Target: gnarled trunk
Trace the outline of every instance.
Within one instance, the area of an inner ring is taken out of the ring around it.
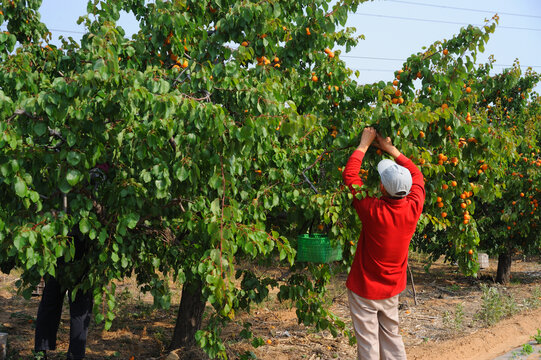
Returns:
[[[511,251],[507,250],[506,252],[499,254],[498,259],[498,264],[497,271],[496,282],[501,284],[505,284],[509,283],[510,279],[511,271],[512,255]]]
[[[182,295],[173,336],[169,349],[172,350],[182,347],[189,347],[195,345],[195,334],[201,327],[202,319],[205,307],[205,301],[202,300],[202,284],[199,280],[193,281],[187,281],[183,286]]]

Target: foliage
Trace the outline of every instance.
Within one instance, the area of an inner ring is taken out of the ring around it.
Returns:
[[[524,343],[520,352],[521,355],[527,355],[532,354],[534,350],[531,344],[526,343],[525,345]]]
[[[541,306],[541,286],[537,286],[532,289],[531,296],[525,300],[525,305],[527,308],[531,308],[533,309],[537,308]]]
[[[470,182],[459,195],[460,201],[452,209],[448,209],[448,192],[433,188],[442,201],[435,204],[442,207],[441,217],[448,219],[452,216],[463,217],[462,223],[467,226],[473,225],[477,237],[474,243],[457,242],[458,235],[447,229],[441,232],[441,227],[430,225],[416,235],[413,242],[414,246],[431,254],[433,261],[443,254],[448,260],[460,262],[462,269],[465,261],[475,260],[476,250],[472,247],[480,247],[492,255],[520,252],[527,254],[538,254],[541,248],[541,238],[536,230],[539,221],[538,202],[541,195],[540,190],[536,185],[540,182],[541,167],[539,133],[540,102],[538,96],[530,90],[539,82],[539,75],[529,69],[523,73],[517,61],[512,68],[494,76],[489,75],[493,61],[477,67],[467,64],[468,72],[462,76],[464,99],[457,104],[462,111],[464,126],[456,131],[461,133],[454,155],[455,162],[467,161],[467,165],[459,179]],[[462,132],[468,128],[493,139],[481,140],[487,144],[483,149],[485,156],[477,156],[473,152],[480,143],[479,136]],[[420,101],[428,102],[437,97],[424,95],[421,91]],[[471,126],[481,120],[484,126],[475,129]],[[454,65],[461,69],[461,62],[457,61]],[[464,258],[466,250],[472,259]],[[451,85],[449,89],[459,91]],[[454,129],[447,127],[450,132]]]
[[[541,181],[540,173],[541,160],[539,153],[541,139],[539,135],[541,131],[540,118],[541,100],[536,95],[530,103],[524,105],[518,113],[516,107],[511,109],[499,104],[491,111],[499,115],[491,115],[493,123],[497,123],[504,135],[516,139],[516,155],[501,163],[501,167],[506,169],[506,175],[499,179],[499,186],[502,190],[501,200],[482,204],[479,219],[482,236],[481,246],[487,249],[493,255],[518,252],[529,254],[539,254],[541,250],[541,238],[537,229],[540,218],[538,203],[541,198],[539,185]],[[537,82],[537,75],[527,74],[526,78],[517,78],[514,87],[521,90],[523,86],[531,86],[533,77]],[[508,78],[513,76],[513,72],[508,72],[501,77]],[[523,82],[530,79],[529,85]]]
[[[446,310],[443,316],[443,323],[450,327],[455,331],[461,331],[464,325],[464,309],[463,305],[460,303],[456,305],[456,308],[454,314],[452,314]]]
[[[481,288],[483,293],[481,300],[481,308],[476,315],[477,319],[482,321],[487,327],[495,324],[503,318],[513,315],[518,311],[516,302],[512,296],[503,294],[497,287],[490,287],[482,283]]]
[[[532,338],[537,344],[541,344],[541,329],[537,329],[537,334],[532,336]]]
[[[409,58],[393,83],[357,84],[341,59],[337,45],[350,49],[358,43],[353,29],[338,29],[363,0],[301,2],[195,1],[91,0],[79,21],[87,30],[79,44],[68,37],[59,48],[49,43],[50,35],[39,19],[40,0],[3,1],[0,25],[7,24],[8,31],[0,35],[0,270],[22,269],[23,290],[28,296],[42,276],[55,276],[68,287],[93,291],[96,320],[110,328],[116,307],[114,281],[135,274],[140,285],[154,296],[156,306],[170,306],[169,279],[185,284],[203,283],[203,299],[213,307],[205,326],[194,337],[211,357],[226,357],[219,329],[239,313],[264,300],[272,287],[278,288],[280,300],[296,305],[299,322],[336,334],[345,332],[344,325],[324,305],[325,286],[334,273],[346,270],[351,262],[360,225],[351,204],[352,195],[342,185],[341,171],[365,126],[374,126],[420,166],[426,179],[427,201],[413,245],[437,258],[441,255],[458,262],[465,274],[477,274],[476,251],[480,238],[476,215],[478,203],[492,205],[520,189],[537,201],[540,192],[532,185],[503,181],[508,175],[508,165],[516,164],[533,185],[539,177],[538,165],[538,128],[539,102],[529,95],[538,75],[513,69],[512,75],[490,78],[491,63],[477,66],[476,59],[497,25],[497,16],[481,28],[467,26],[450,40],[439,41]],[[339,265],[295,263],[295,236],[317,228],[329,235],[332,243],[343,247],[344,259]],[[374,167],[381,157],[371,149],[364,159],[362,196],[378,194],[378,177]],[[484,103],[493,104],[501,94],[518,101],[506,110],[517,122],[515,132],[499,124],[498,112],[488,112]],[[141,26],[130,40],[116,23],[122,10],[134,13]],[[254,262],[265,262],[289,269],[287,278],[257,275],[250,266]],[[84,239],[85,256],[76,262],[75,237]],[[512,221],[532,221],[518,212],[506,216]],[[535,240],[523,249],[540,249],[533,230],[526,233]],[[527,150],[528,168],[516,155]],[[501,237],[490,247],[500,247]]]

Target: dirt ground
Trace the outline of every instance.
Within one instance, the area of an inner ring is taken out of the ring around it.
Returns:
[[[460,275],[455,266],[437,261],[427,273],[419,256],[411,255],[410,260],[416,293],[416,305],[410,281],[400,297],[401,331],[409,359],[480,359],[493,359],[529,342],[541,327],[541,258],[515,259],[512,266],[512,280],[508,286],[500,286],[493,283],[496,267],[495,261],[475,279]],[[152,308],[152,299],[138,291],[133,280],[127,280],[118,286],[119,314],[109,332],[102,331],[99,325],[91,324],[87,349],[87,359],[166,359],[171,360],[189,358],[182,350],[169,354],[166,347],[171,336],[181,292],[175,289],[171,310],[157,310]],[[254,333],[264,339],[265,344],[255,350],[239,337],[240,324],[232,324],[223,333],[231,360],[250,350],[261,360],[282,360],[299,359],[316,360],[339,359],[355,359],[356,350],[345,337],[333,338],[328,332],[318,332],[297,323],[295,309],[279,303],[272,295],[268,302],[252,310],[252,314],[240,314],[238,319],[249,319]],[[0,273],[0,332],[8,332],[8,359],[31,359],[35,321],[39,297],[25,300],[15,292],[16,273],[8,275]],[[332,311],[350,326],[347,298],[344,286],[346,274],[334,277],[329,290]],[[50,360],[64,359],[68,344],[69,326],[69,311],[65,305],[58,336],[58,349],[48,355]],[[497,289],[502,299],[482,299],[488,288]],[[508,316],[491,326],[486,325],[500,310]],[[540,359],[537,346],[536,352],[528,357],[513,353],[516,359]]]

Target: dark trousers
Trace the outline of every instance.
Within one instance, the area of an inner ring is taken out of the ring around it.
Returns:
[[[50,278],[46,282],[41,301],[38,310],[36,322],[35,341],[35,351],[56,350],[56,338],[61,316],[62,308],[66,290],[62,289],[60,285],[56,279]],[[83,359],[85,356],[85,350],[88,331],[88,327],[90,322],[93,304],[91,291],[86,293],[78,292],[73,302],[71,296],[68,292],[70,311],[70,339],[67,359]]]

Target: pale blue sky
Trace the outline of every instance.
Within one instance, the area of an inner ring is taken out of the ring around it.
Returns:
[[[350,68],[360,71],[359,83],[368,83],[392,80],[394,71],[400,68],[404,60],[411,54],[420,51],[422,47],[438,40],[448,39],[458,32],[460,28],[469,24],[480,25],[484,23],[484,19],[490,18],[497,12],[500,17],[500,23],[479,60],[484,62],[492,53],[496,60],[495,71],[511,66],[514,60],[518,58],[522,67],[532,66],[535,71],[541,72],[541,0],[464,0],[444,1],[414,0],[377,0],[361,4],[356,14],[350,14],[347,26],[355,27],[358,34],[364,34],[366,39],[361,41],[357,47],[347,54],[343,53],[342,57]],[[52,31],[53,39],[57,39],[59,35],[70,36],[78,40],[83,29],[75,23],[78,17],[86,12],[87,0],[44,0],[41,8],[42,20]],[[121,18],[120,23],[128,34],[137,31],[137,24],[133,16],[126,15]],[[536,91],[541,93],[541,86],[537,86]]]

